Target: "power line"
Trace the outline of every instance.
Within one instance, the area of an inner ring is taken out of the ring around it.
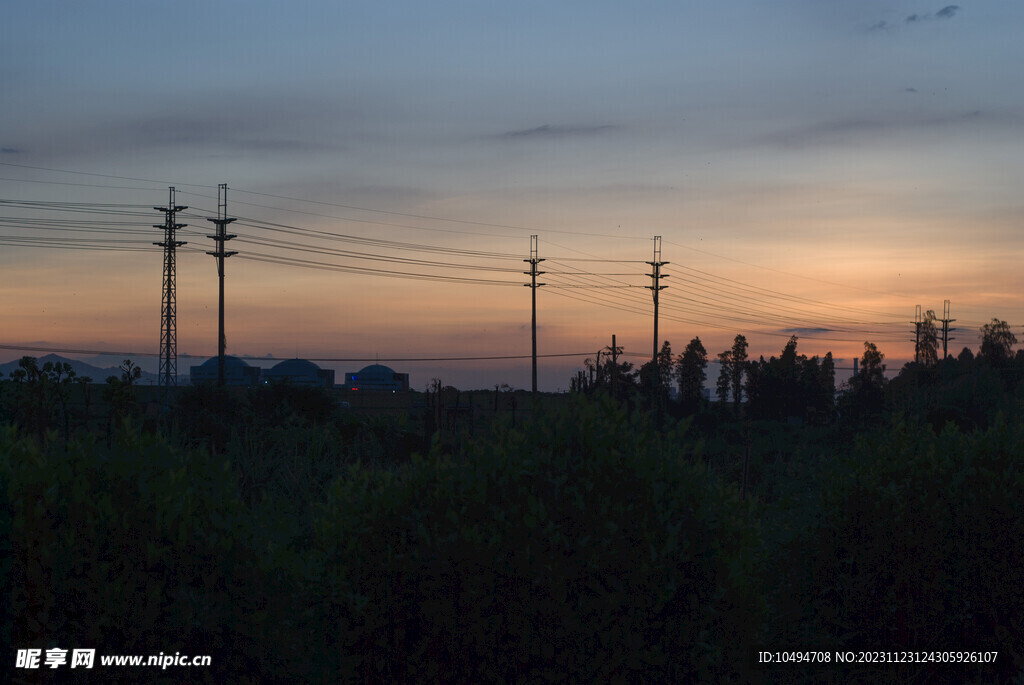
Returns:
[[[92,176],[151,183],[165,185],[169,182],[157,180],[115,175],[87,172],[74,171],[6,162],[0,162],[0,166],[5,166],[47,171],[58,173]],[[202,185],[177,182],[175,186],[192,187],[208,187]]]
[[[747,317],[730,316],[722,313],[721,303],[705,302],[699,300],[679,295],[673,297],[714,308],[713,312],[690,309],[676,305],[663,305],[669,311],[691,312],[702,318],[698,319],[668,316],[664,317],[673,321],[717,328],[725,330],[734,330],[736,326],[715,324],[707,320],[707,316],[745,325],[766,325],[766,321]],[[620,305],[612,307],[631,313],[639,313],[633,307],[633,303],[639,304],[640,300],[635,297],[627,297],[631,294],[627,292],[620,296],[611,294]],[[577,278],[586,280],[586,286],[597,287],[597,283],[605,281],[615,284],[620,284],[624,282],[615,279],[603,278],[592,278],[582,271]],[[612,306],[607,299],[600,301],[582,298],[572,298],[605,306]],[[777,333],[778,337],[789,337],[790,333]],[[784,325],[808,325],[803,323],[792,323],[784,322]],[[556,288],[561,287],[553,282],[552,287]],[[818,339],[814,336],[803,336]]]
[[[152,191],[153,189],[148,187],[128,186],[122,186],[91,184],[67,182],[50,181],[30,179],[24,179],[4,177],[0,177],[0,181],[7,181],[21,183],[29,183],[78,187],[84,187],[110,189],[130,190],[137,191]]]
[[[778,325],[783,328],[826,328],[835,332],[883,338],[896,336],[895,332],[863,329],[867,326],[891,327],[891,322],[872,322],[836,314],[836,310],[862,315],[889,317],[886,313],[795,296],[684,266],[672,275],[712,295],[708,299],[669,294],[661,304],[666,320],[727,330],[737,325]],[[137,210],[146,206],[125,204],[2,200],[0,205],[34,211],[88,213],[109,216],[111,220],[0,217],[0,223],[17,229],[90,233],[110,236],[140,234],[130,229],[137,224],[122,219],[146,214]],[[600,273],[571,266],[563,262],[638,264],[643,260],[606,259],[561,245],[565,250],[589,256],[560,258],[564,271],[548,271],[551,291],[568,289],[605,291],[606,295],[587,295],[575,300],[636,313],[640,286],[619,280],[632,274],[620,272]],[[502,260],[519,258],[514,254],[372,238],[309,229],[250,218],[240,225],[304,237],[312,241],[337,240],[389,250],[401,250],[449,255],[468,260]],[[251,234],[241,240],[255,245],[320,255],[381,262],[432,269],[466,269],[510,274],[516,269],[452,261],[400,257],[359,250],[342,250],[306,242],[290,242]],[[378,269],[255,252],[247,259],[297,267],[418,280],[497,285],[515,285],[498,279],[465,278],[387,268]],[[43,238],[35,236],[0,236],[0,244],[17,247],[123,251],[139,251],[143,243],[118,237],[98,238]],[[240,190],[236,191],[286,200],[435,221],[526,231],[527,227],[384,210]],[[253,203],[243,203],[276,211],[308,214],[337,220],[390,225],[417,230],[441,230],[431,228],[339,217]],[[155,180],[0,163],[9,166],[159,184]],[[731,261],[785,274],[781,271],[668,241],[681,247]],[[806,339],[843,341],[852,340],[800,332]],[[567,231],[556,231],[574,235],[624,238],[628,236]],[[856,288],[820,279],[788,274],[837,286]],[[788,338],[789,332],[765,334]],[[182,191],[201,197],[208,197],[200,192]],[[208,188],[197,184],[181,184],[189,187]],[[488,237],[507,237],[483,232]]]
[[[429,357],[318,357],[306,358],[307,361],[322,362],[377,362],[382,361],[398,363],[479,361],[522,360],[531,359],[533,355],[492,355],[490,356]],[[74,348],[59,348],[25,345],[0,344],[0,349],[15,351],[28,351],[73,354],[89,354],[109,356],[125,356],[158,357],[161,353],[101,350]],[[591,356],[595,351],[582,352],[541,354],[537,358],[574,358]],[[239,355],[238,359],[254,361],[287,361],[283,358]],[[188,355],[188,358],[202,359],[204,355]]]
[[[451,276],[360,267],[308,260],[280,257],[252,252],[237,255],[240,260],[255,261],[281,265],[347,273],[371,275],[410,280],[425,280],[423,281],[470,283],[480,285],[517,286],[518,282],[489,279]]]
[[[506,224],[459,219],[363,207],[339,203],[303,199],[267,193],[237,189],[238,192],[298,202],[328,206],[352,210],[413,218],[457,224],[479,226],[483,227],[538,232],[537,228]],[[628,239],[637,239],[628,236],[587,232],[571,231],[556,229],[543,229],[547,233],[554,233],[592,237],[602,237]],[[419,228],[423,230],[444,230],[420,227],[402,226],[408,228]],[[362,221],[372,223],[376,222],[349,218],[345,220]],[[278,209],[282,208],[266,207],[272,209]]]
[[[834,286],[854,289],[890,297],[905,297],[896,294],[849,285],[802,275],[760,265],[735,258],[722,255],[672,241],[665,241],[671,244],[692,251],[752,267],[785,275]]]
[[[384,248],[411,251],[436,253],[489,259],[510,260],[519,260],[519,254],[501,252],[474,250],[452,247],[368,237],[300,227],[294,225],[268,221],[245,217],[239,217],[239,225],[252,227],[256,229],[301,236],[315,239],[346,242]]]
[[[721,301],[711,302],[680,296],[680,299],[691,302],[699,307],[710,307],[712,311],[705,311],[668,304],[664,305],[668,310],[684,312],[690,311],[699,318],[666,317],[670,320],[725,329],[732,328],[729,326],[717,325],[707,320],[708,316],[724,320],[731,320],[734,324],[749,325],[762,325],[769,323],[762,319],[740,316],[729,316],[723,313]],[[565,269],[575,269],[575,272],[568,271],[552,272],[557,282],[550,283],[552,288],[573,288],[602,289],[621,288],[626,289],[643,287],[625,283],[608,277],[612,275],[585,271],[579,268],[563,264]],[[268,255],[258,253],[257,259],[271,259],[274,263],[347,272],[359,272],[360,268],[342,265]],[[299,247],[294,244],[288,244],[281,241],[269,241],[265,239],[256,239],[254,243],[269,246],[283,246],[289,249],[302,249],[322,254],[330,253],[339,256],[354,256],[358,258],[376,258],[390,259],[364,252],[341,251],[310,246]],[[781,320],[782,326],[813,327],[821,321],[822,312],[805,312],[805,321],[788,321],[777,312],[766,312],[767,315]],[[439,262],[435,260],[409,260],[402,257],[392,261],[431,267],[442,266],[449,268],[475,268],[500,270],[493,267],[479,267],[463,263]],[[390,273],[395,277],[433,280],[451,280],[451,277],[401,271]],[[400,249],[417,249],[432,248],[440,252],[446,249],[418,244],[403,244],[396,241],[387,241],[390,247],[396,247]],[[705,284],[704,289],[719,293],[727,299],[737,297],[726,290]],[[738,288],[742,291],[756,292],[756,287],[749,287],[736,281],[736,285],[726,284],[728,288]],[[365,242],[360,236],[343,236],[342,239],[350,239]],[[801,311],[783,306],[783,310],[789,309],[793,313],[800,315]],[[318,232],[318,234],[338,238],[337,234]],[[870,333],[861,331],[858,337],[869,334],[878,336],[878,332]],[[574,282],[566,283],[557,276],[563,276]],[[390,271],[377,269],[372,272],[379,274]],[[850,323],[864,324],[840,317]],[[641,261],[639,260],[615,260],[620,262]],[[804,337],[815,338],[815,336],[804,333]],[[712,274],[702,273],[711,278],[717,278]],[[490,253],[486,256],[500,256],[495,253]],[[632,302],[631,298],[626,298],[626,302]],[[481,251],[471,251],[473,255]],[[592,261],[587,258],[579,261]],[[682,280],[692,282],[691,278]],[[471,282],[482,282],[478,279]],[[598,300],[597,304],[604,304]],[[581,277],[585,282],[580,282]],[[837,328],[833,323],[832,328]],[[573,251],[580,251],[568,248]]]
[[[678,322],[730,330],[734,327],[717,324],[707,321],[708,316],[726,321],[748,325],[766,325],[765,321],[748,317],[723,314],[721,302],[706,302],[702,300],[678,295],[671,298],[685,300],[701,307],[705,306],[712,308],[711,312],[669,304],[663,305],[668,310],[682,312],[688,312],[702,318],[697,319],[666,316],[665,318]],[[620,280],[611,278],[594,278],[578,269],[579,273],[574,281],[584,280],[589,287],[595,287],[600,283],[611,283],[620,287],[630,287]],[[804,327],[815,326],[808,321],[815,319],[821,321],[821,313],[809,313],[811,318],[806,322],[787,322],[783,316],[773,315],[777,319],[790,327]],[[636,298],[630,298],[631,293],[627,292],[620,296],[612,294],[619,303],[625,303],[637,302]],[[723,293],[727,292],[703,282],[698,285],[703,289]],[[621,304],[612,308],[636,313],[631,306]],[[588,301],[605,306],[611,306],[606,301],[596,301],[583,298],[571,298],[583,301]],[[781,337],[789,337],[790,333],[769,333]],[[577,253],[589,254],[581,251],[563,246],[559,246]],[[691,279],[683,277],[684,282],[697,283]],[[751,286],[745,289],[756,292],[756,287]],[[552,288],[567,287],[552,283]],[[805,335],[804,337],[816,339],[823,339],[819,337]],[[738,285],[746,286],[738,282],[732,281]],[[716,278],[711,274],[705,274],[709,277]],[[552,259],[551,264],[559,264]],[[566,268],[575,268],[562,264]],[[556,275],[553,280],[558,280]]]
[[[875,311],[835,304],[809,298],[791,295],[767,288],[752,285],[730,278],[718,276],[702,270],[691,267],[679,266],[680,268],[714,279],[728,283],[734,284],[745,289],[766,293],[780,298],[792,301],[826,306],[841,309],[845,309],[852,312],[865,313],[875,316],[891,316],[891,315]]]

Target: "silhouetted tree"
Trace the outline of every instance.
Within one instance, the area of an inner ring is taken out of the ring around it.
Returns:
[[[920,327],[920,331],[918,336],[917,353],[917,361],[927,367],[932,367],[938,362],[938,347],[937,328],[935,324],[937,319],[934,310],[928,310],[925,315]]]
[[[103,397],[109,408],[107,427],[107,435],[109,442],[112,427],[115,421],[119,421],[134,414],[137,408],[134,387],[135,383],[141,376],[141,369],[127,358],[120,366],[121,376],[109,376],[106,380],[107,386],[104,390]]]
[[[834,399],[834,365],[830,352],[821,364],[817,355],[811,358],[797,354],[797,339],[794,335],[789,340],[778,358],[772,357],[766,361],[763,356],[757,361],[747,363],[745,387],[748,415],[754,418],[781,420],[791,418],[825,423],[832,415]]]
[[[657,385],[671,386],[672,374],[672,364],[670,343],[666,341],[655,360],[644,362],[641,366],[639,372],[639,379],[641,386],[645,391]]]
[[[1007,322],[994,318],[991,323],[985,324],[981,327],[982,339],[979,356],[992,366],[1001,366],[1012,357],[1013,353],[1012,347],[1018,342]]]
[[[828,422],[834,419],[836,394],[835,377],[835,364],[831,350],[823,358],[819,369],[818,382],[818,399],[815,405],[823,414],[821,418]]]
[[[774,357],[767,361],[761,355],[758,360],[747,361],[744,388],[747,404],[747,415],[752,418],[765,418],[764,406],[772,401],[766,398],[775,397],[775,408],[777,408],[779,390],[773,376],[773,367],[777,365],[777,361]]]
[[[796,417],[802,415],[800,397],[801,393],[799,385],[800,365],[806,358],[797,354],[797,335],[789,338],[779,358],[780,395],[777,399],[783,417]]]
[[[718,354],[717,357],[720,364],[720,370],[716,385],[716,395],[719,402],[723,406],[728,402],[731,385],[731,374],[732,354],[731,350],[727,350]]]
[[[665,340],[655,362],[647,362],[641,367],[639,376],[642,394],[651,401],[653,407],[657,412],[661,412],[668,405],[673,374],[673,358],[670,343]]]
[[[747,363],[747,358],[748,343],[745,337],[741,334],[736,334],[731,352],[730,367],[731,384],[733,397],[734,410],[738,415],[742,400],[743,379]]]
[[[957,358],[958,363],[962,365],[972,365],[975,360],[975,357],[973,353],[969,348],[965,346],[960,353]]]
[[[703,402],[703,396],[704,384],[706,379],[707,353],[699,337],[694,337],[678,358],[676,363],[679,391],[679,400],[684,412],[693,413],[697,411]]]
[[[596,363],[588,358],[585,362],[587,373],[594,381],[586,380],[585,389],[591,391],[599,389],[619,399],[630,399],[638,389],[640,382],[640,372],[634,368],[632,363],[615,361],[610,354],[605,353],[603,357],[599,354]],[[646,378],[643,382],[645,387],[650,387]],[[584,379],[580,378],[578,383],[582,383]]]
[[[14,417],[23,430],[33,432],[41,441],[46,431],[57,418],[59,411],[65,445],[69,439],[70,423],[68,404],[70,386],[77,376],[69,362],[46,361],[41,367],[35,357],[25,356],[19,360],[17,369],[10,374],[14,384]]]
[[[673,356],[670,342],[666,340],[663,344],[657,357],[658,383],[664,390],[667,396],[672,383],[674,364]]]
[[[15,383],[15,415],[21,429],[34,433],[41,441],[48,426],[49,414],[49,377],[38,364],[36,357],[24,356],[18,361],[18,368],[10,374]]]
[[[584,362],[584,370],[577,372],[574,378],[570,379],[570,390],[574,392],[589,392],[598,386],[601,382],[600,371],[600,351],[597,356],[597,362],[592,358],[586,358]]]
[[[865,342],[859,370],[849,381],[847,392],[843,395],[841,404],[844,420],[855,426],[862,426],[878,419],[884,409],[885,397],[884,354],[880,352],[874,343]]]
[[[859,372],[859,377],[862,378],[864,383],[872,387],[879,388],[883,387],[885,383],[884,373],[886,368],[885,364],[882,363],[884,359],[884,354],[880,352],[875,344],[870,342],[864,342],[865,349],[861,360]]]
[[[86,426],[89,425],[91,417],[91,386],[93,379],[88,376],[77,376],[73,381],[81,387],[84,404],[84,421]]]
[[[967,347],[956,357],[949,357],[930,369],[918,364],[906,364],[896,378],[886,384],[887,406],[908,420],[927,423],[939,434],[949,424],[954,424],[962,433],[987,428],[999,413],[1010,414],[1014,409],[1013,386],[1017,364],[997,367],[984,363],[978,364]]]
[[[67,404],[71,384],[77,375],[69,362],[48,362],[43,365],[42,370],[48,381],[47,385],[52,389],[52,401],[59,405],[62,417],[64,442],[66,448],[69,438],[70,425]]]
[[[575,375],[570,380],[569,388],[571,392],[578,393],[582,393],[586,392],[590,389],[591,383],[587,371],[581,370],[577,370]],[[587,359],[585,364],[592,363],[592,360]]]

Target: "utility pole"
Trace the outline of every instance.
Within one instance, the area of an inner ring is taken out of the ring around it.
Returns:
[[[530,242],[530,258],[522,261],[530,263],[530,271],[524,273],[531,276],[531,282],[523,285],[531,288],[532,310],[532,393],[537,394],[537,340],[536,329],[537,321],[536,294],[537,288],[546,284],[537,282],[537,276],[546,273],[537,270],[538,263],[545,260],[538,257],[538,235],[531,235]]]
[[[615,396],[617,383],[618,367],[617,361],[618,355],[622,353],[622,348],[617,346],[616,341],[616,335],[612,334],[612,346],[604,348],[612,358],[612,375],[611,379],[612,395]],[[600,350],[598,353],[598,360],[600,357]]]
[[[214,223],[217,229],[216,234],[207,236],[216,242],[216,250],[206,254],[216,257],[219,280],[219,308],[218,331],[218,376],[217,385],[222,388],[225,384],[225,355],[226,341],[224,327],[224,278],[225,274],[224,259],[238,253],[225,251],[225,242],[238,236],[231,234],[226,234],[226,225],[237,219],[226,217],[227,193],[227,183],[221,183],[218,188],[218,215],[216,219],[208,218],[207,220]]]
[[[949,326],[950,323],[956,321],[956,319],[950,319],[950,300],[946,300],[944,300],[944,312],[942,320],[941,318],[942,326],[943,352],[943,359],[947,358],[948,354],[948,341],[956,338],[949,337],[949,333],[952,330]]]
[[[176,318],[176,248],[187,243],[175,239],[176,230],[188,225],[176,223],[176,213],[188,207],[175,205],[175,189],[172,185],[169,189],[169,201],[167,207],[154,207],[155,211],[163,212],[165,216],[164,224],[153,227],[164,229],[164,241],[152,243],[164,248],[163,285],[162,291],[160,357],[159,367],[160,383],[163,389],[163,402],[166,409],[169,405],[170,388],[177,385]]]
[[[915,339],[911,340],[915,343],[915,351],[914,358],[915,364],[920,362],[920,339],[921,329],[923,321],[922,316],[922,309],[921,305],[916,305],[915,319],[914,323],[915,327]]]
[[[654,312],[654,329],[653,352],[652,362],[657,368],[659,348],[659,335],[658,331],[659,317],[659,292],[669,286],[660,285],[660,280],[669,277],[660,273],[661,267],[670,263],[661,261],[661,236],[654,236],[654,252],[653,261],[645,262],[652,266],[652,274],[646,274],[652,278],[652,286],[645,286],[653,292]]]

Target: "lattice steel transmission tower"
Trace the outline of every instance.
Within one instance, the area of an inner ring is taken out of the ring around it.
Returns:
[[[161,386],[164,390],[164,403],[166,407],[170,388],[177,385],[176,316],[176,248],[187,243],[176,240],[176,230],[187,225],[176,223],[176,214],[188,208],[175,204],[175,189],[172,185],[169,189],[169,201],[167,207],[153,207],[157,211],[163,212],[165,216],[165,224],[153,226],[164,229],[164,241],[152,243],[164,249],[163,285],[161,315],[161,328],[159,374]]]
[[[524,285],[531,288],[532,302],[532,392],[537,393],[537,347],[536,324],[537,320],[536,315],[536,294],[537,288],[546,284],[537,282],[537,276],[546,273],[537,270],[538,264],[545,259],[538,258],[538,235],[531,235],[531,255],[529,259],[522,261],[530,263],[530,271],[524,273],[531,276],[531,282]]]
[[[219,280],[219,314],[218,337],[218,386],[225,386],[225,355],[226,341],[224,328],[224,259],[238,253],[225,251],[225,242],[238,236],[231,234],[226,234],[226,225],[237,219],[226,217],[227,193],[227,183],[221,183],[218,188],[218,215],[217,219],[207,218],[217,226],[217,234],[207,236],[216,242],[216,250],[206,254],[216,257]]]

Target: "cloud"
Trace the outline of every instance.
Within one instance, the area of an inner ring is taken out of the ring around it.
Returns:
[[[827,145],[858,143],[867,139],[879,139],[897,133],[904,135],[937,130],[946,130],[962,125],[997,127],[1010,126],[1019,126],[1022,122],[1019,114],[981,110],[971,110],[956,113],[925,116],[909,114],[896,114],[890,117],[877,116],[821,121],[786,130],[772,132],[760,137],[754,143],[792,149],[797,149]]]
[[[794,328],[780,329],[779,332],[784,334],[795,335],[813,336],[815,335],[834,332],[834,329],[822,327],[798,327]]]
[[[929,14],[920,15],[915,13],[906,17],[905,22],[909,24],[916,23],[933,19],[939,19],[941,20],[954,18],[960,9],[959,5],[947,5],[933,15]]]
[[[100,154],[105,156],[178,153],[190,155],[201,154],[206,157],[291,156],[302,154],[335,153],[366,137],[367,125],[360,112],[328,101],[311,98],[270,98],[254,96],[233,98],[228,105],[218,101],[201,101],[188,105],[161,106],[160,102],[146,101],[143,108],[118,112],[110,116],[103,116],[98,112],[66,121],[28,139],[19,148],[31,150],[33,155],[50,158]]]
[[[516,140],[540,138],[554,138],[600,134],[619,129],[617,125],[543,125],[530,129],[517,130],[505,132],[498,137],[510,140]]]
[[[906,16],[902,22],[906,25],[911,25],[920,24],[932,20],[948,20],[954,18],[961,9],[959,5],[947,5],[933,14],[929,13],[914,13]],[[879,20],[867,27],[867,32],[891,32],[898,29],[898,25],[895,26],[884,20]]]
[[[840,143],[853,138],[859,139],[877,135],[893,124],[880,119],[848,119],[812,123],[805,126],[767,134],[758,141],[764,144],[786,148],[798,148],[811,147],[819,145]]]
[[[8,147],[0,148],[0,154],[21,154],[22,151],[20,149]]]
[[[337,149],[333,144],[304,140],[289,134],[296,132],[295,128],[273,122],[269,125],[262,121],[239,117],[214,115],[204,116],[187,116],[150,116],[120,123],[113,127],[102,127],[100,135],[109,140],[115,140],[124,145],[136,148],[144,146],[170,147],[183,146],[235,151],[292,153]]]

